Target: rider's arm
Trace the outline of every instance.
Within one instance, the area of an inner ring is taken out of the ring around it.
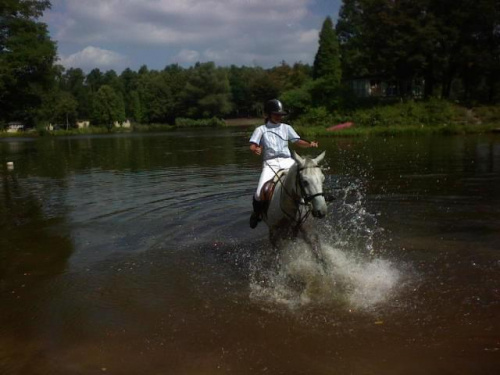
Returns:
[[[290,125],[286,125],[288,133],[288,139],[290,140],[297,145],[302,148],[317,147],[318,147],[318,142],[312,141],[311,142],[301,139],[300,137],[294,129]]]
[[[250,149],[254,154],[259,155],[261,154],[262,150],[262,148],[257,144],[252,142],[250,145]]]
[[[296,141],[295,144],[303,148],[318,147],[318,142],[312,141],[311,142],[300,139]]]

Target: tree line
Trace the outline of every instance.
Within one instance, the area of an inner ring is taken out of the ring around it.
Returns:
[[[343,0],[336,29],[341,48],[343,74],[347,77],[370,75],[381,75],[398,83],[401,95],[407,95],[412,82],[420,79],[423,83],[425,97],[436,96],[469,102],[491,103],[499,101],[500,89],[500,2],[496,0]]]
[[[161,70],[151,70],[145,65],[136,71],[127,68],[119,74],[113,70],[103,72],[96,68],[87,74],[78,68],[65,69],[57,64],[57,49],[40,17],[51,5],[48,0],[5,0],[0,5],[0,122],[20,120],[30,125],[46,123],[72,124],[78,119],[109,126],[115,121],[129,120],[142,124],[173,123],[179,118],[244,117],[261,115],[263,101],[279,96],[295,117],[319,113],[346,112],[367,104],[355,96],[349,85],[351,79],[377,77],[395,85],[398,97],[405,98],[412,96],[411,86],[418,82],[424,87],[424,98],[439,97],[470,104],[483,103],[497,103],[500,99],[500,3],[496,0],[343,0],[337,24],[327,16],[320,31],[318,49],[312,66],[298,62],[291,65],[284,62],[270,69],[241,66],[219,67],[212,62],[198,63],[188,68],[170,64]]]

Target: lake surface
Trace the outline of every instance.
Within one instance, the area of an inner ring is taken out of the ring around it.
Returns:
[[[265,224],[252,231],[248,226],[252,195],[260,173],[260,160],[248,151],[249,129],[201,130],[166,133],[38,139],[1,139],[0,144],[0,374],[500,374],[500,137],[496,135],[443,137],[320,139],[320,150],[302,150],[305,155],[327,150],[325,161],[326,189],[337,198],[330,205],[328,218],[312,222],[320,231],[326,269],[315,263],[307,247],[297,241],[278,255],[269,246]],[[6,162],[14,161],[14,169],[7,169]]]

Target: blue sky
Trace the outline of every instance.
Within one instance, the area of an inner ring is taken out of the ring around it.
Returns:
[[[312,63],[318,47],[318,34],[325,17],[329,15],[336,21],[341,0],[52,0],[52,9],[46,12],[42,21],[48,24],[51,36],[58,44],[59,63],[66,67],[78,67],[87,72],[96,67],[105,71],[111,69],[121,72],[126,67],[136,70],[145,63],[150,69],[163,69],[166,65],[177,63],[185,67],[191,66],[196,62],[214,61],[218,66],[238,65],[270,67],[278,65],[283,60],[290,64],[295,62]]]

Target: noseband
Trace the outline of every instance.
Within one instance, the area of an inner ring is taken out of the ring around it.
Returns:
[[[297,171],[297,176],[296,181],[297,179],[300,188],[302,199],[303,199],[305,203],[303,204],[308,204],[315,198],[319,196],[325,196],[324,192],[322,192],[315,194],[309,195],[307,194],[305,189],[303,180],[300,172],[306,169],[321,168],[318,166],[313,166],[311,167],[306,167],[298,168]]]

